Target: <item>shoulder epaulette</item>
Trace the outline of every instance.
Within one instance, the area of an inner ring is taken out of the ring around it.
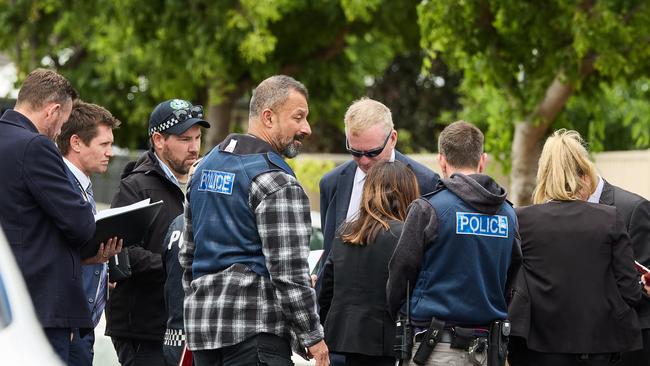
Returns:
[[[444,185],[440,185],[437,187],[431,192],[428,193],[421,196],[423,198],[429,198],[442,191],[447,189]]]

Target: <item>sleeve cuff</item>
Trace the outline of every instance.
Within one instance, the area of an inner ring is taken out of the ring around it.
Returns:
[[[302,344],[307,348],[312,346],[324,339],[324,334],[322,326],[319,323],[316,330],[298,335],[299,338]]]

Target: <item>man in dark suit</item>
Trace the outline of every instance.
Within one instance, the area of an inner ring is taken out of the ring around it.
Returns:
[[[90,175],[94,173],[103,173],[107,170],[109,161],[112,156],[113,129],[118,127],[120,123],[110,112],[100,106],[77,100],[74,104],[69,118],[62,128],[61,133],[57,138],[57,144],[64,157],[64,162],[68,169],[68,177],[81,196],[93,206],[93,212],[96,213],[96,205],[94,200]],[[95,327],[99,322],[105,306],[108,292],[108,258],[120,252],[122,243],[117,240],[111,239],[99,251],[96,256],[87,259],[82,262],[81,273],[86,297],[85,302],[91,312],[92,323]],[[70,351],[69,364],[75,366],[91,366],[93,361],[94,331],[73,340]]]
[[[425,194],[433,191],[439,181],[439,176],[428,168],[399,152],[395,148],[397,141],[397,132],[394,128],[390,109],[383,104],[370,98],[363,98],[352,103],[347,110],[344,118],[346,139],[346,148],[353,158],[329,172],[319,181],[321,226],[323,233],[323,248],[322,263],[326,262],[337,230],[344,221],[354,219],[359,210],[366,173],[378,161],[391,161],[398,160],[405,164],[415,173],[421,194]],[[340,365],[344,363],[342,356],[330,353],[332,365]],[[320,283],[317,283],[317,292],[320,288]]]
[[[416,176],[421,194],[426,194],[434,190],[440,177],[428,168],[399,152],[395,148],[397,141],[397,132],[394,127],[390,110],[380,102],[367,98],[363,98],[351,104],[344,117],[346,140],[346,149],[352,155],[353,159],[337,167],[325,175],[320,182],[320,205],[321,223],[324,239],[324,247],[323,260],[328,256],[337,229],[346,220],[352,219],[358,212],[366,173],[376,162],[388,160],[392,161],[397,160],[402,162],[412,169]]]
[[[71,339],[93,329],[90,313],[86,304],[80,273],[80,247],[92,238],[95,228],[91,205],[82,198],[69,181],[63,160],[53,141],[70,114],[76,93],[69,81],[55,72],[43,69],[36,69],[27,76],[19,93],[14,110],[7,110],[0,118],[0,168],[4,175],[0,182],[0,222],[25,280],[39,320],[51,345],[63,361],[67,363]]]
[[[650,266],[650,202],[641,196],[612,185],[600,176],[596,191],[590,196],[589,201],[608,205],[615,206],[626,224],[633,248],[635,259],[647,267]],[[645,296],[640,305],[636,308],[641,325],[643,340],[643,349],[636,351],[623,353],[620,366],[627,366],[646,365],[650,364],[650,300]]]

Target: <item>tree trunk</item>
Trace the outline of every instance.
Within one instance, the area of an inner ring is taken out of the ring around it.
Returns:
[[[565,106],[574,89],[573,85],[562,82],[564,75],[560,72],[547,89],[544,99],[539,103],[535,111],[522,122],[516,124],[511,151],[512,167],[510,181],[511,185],[509,198],[516,206],[529,205],[532,201],[532,196],[536,183],[536,176],[539,158],[543,143],[543,139],[547,134],[549,128],[559,113]]]
[[[211,126],[206,132],[204,148],[206,152],[223,140],[227,136],[230,131],[232,110],[233,104],[229,99],[223,99],[220,104],[209,104],[208,107],[207,116]]]

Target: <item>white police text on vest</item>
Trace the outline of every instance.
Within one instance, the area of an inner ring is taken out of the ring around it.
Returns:
[[[498,215],[489,215],[477,213],[457,212],[456,215],[456,234],[467,235],[475,235],[508,238],[508,219],[506,216]]]
[[[200,191],[205,191],[231,195],[233,191],[233,186],[235,178],[235,174],[231,173],[213,170],[203,170],[201,174],[201,178],[200,183],[198,189]]]

